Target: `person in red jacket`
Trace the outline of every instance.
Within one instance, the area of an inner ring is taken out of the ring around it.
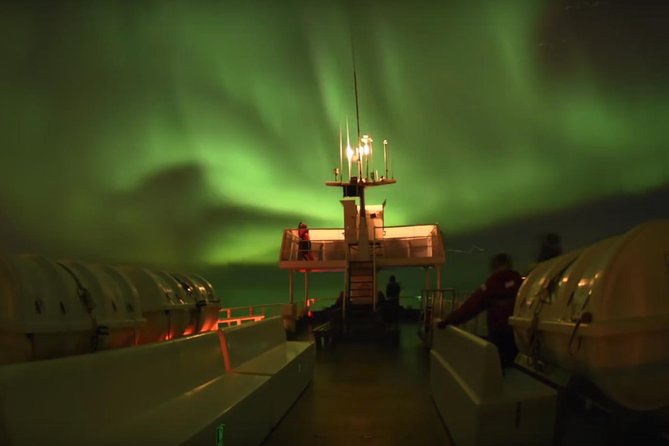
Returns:
[[[298,225],[298,236],[300,240],[299,245],[299,251],[301,256],[303,260],[313,260],[313,256],[311,250],[311,244],[309,232],[308,228],[306,224],[301,221]]]
[[[502,253],[494,256],[491,260],[490,266],[492,273],[485,283],[475,292],[456,310],[447,315],[443,320],[438,323],[438,328],[443,329],[448,325],[459,325],[475,317],[483,311],[487,311],[488,333],[487,339],[498,347],[502,367],[508,367],[512,365],[518,352],[515,343],[512,330],[507,319],[512,315],[516,295],[522,282],[522,278],[519,273],[513,270],[511,257],[507,254]]]

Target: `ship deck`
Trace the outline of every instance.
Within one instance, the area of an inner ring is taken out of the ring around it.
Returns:
[[[400,345],[396,347],[369,342],[341,342],[333,349],[324,349],[318,352],[314,380],[263,444],[267,446],[290,445],[417,445],[452,445],[429,394],[429,360],[424,347],[416,333],[416,324],[402,325]]]
[[[263,446],[359,445],[374,446],[379,445],[448,446],[453,444],[430,396],[429,383],[429,355],[416,333],[417,325],[408,323],[401,326],[400,346],[381,345],[373,342],[340,341],[334,349],[326,348],[318,352],[313,380],[301,396],[263,443]],[[568,404],[555,444],[563,446],[595,446],[641,444],[652,446],[669,446],[669,442],[641,426],[628,430],[624,422],[612,425],[611,419],[599,412]]]

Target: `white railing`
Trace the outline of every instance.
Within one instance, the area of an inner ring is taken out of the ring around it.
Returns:
[[[431,290],[423,290],[421,302],[421,333],[429,337],[432,329],[436,320],[442,319],[449,313],[459,308],[472,293],[458,293],[452,288],[447,289]],[[459,325],[459,328],[479,336],[487,336],[487,312],[483,312],[464,324]]]
[[[415,226],[374,227],[371,239],[374,243],[374,249],[379,249],[380,255],[387,259],[438,258],[444,258],[444,249],[440,231],[437,225],[413,225]],[[343,229],[310,229],[311,258],[315,261],[346,261],[346,248]],[[284,231],[280,257],[280,261],[294,261],[303,260],[304,251],[300,249],[300,240],[296,229],[286,229]]]
[[[267,317],[277,316],[281,314],[281,306],[286,304],[285,301],[280,303],[273,303],[223,308],[219,311],[219,324],[230,325],[239,325],[243,323],[261,320]],[[337,299],[336,297],[313,297],[308,299],[306,306],[302,302],[296,303],[298,316],[309,311],[316,311],[324,309],[335,304]],[[413,296],[402,296],[399,301],[403,307],[409,309],[419,308],[421,300]]]
[[[346,256],[346,249],[343,232],[343,229],[314,229],[309,231],[311,248],[309,251],[313,260],[320,261],[345,260]],[[301,241],[295,229],[285,229],[283,236],[280,259],[282,261],[288,261],[303,260],[305,251],[301,249],[300,243]]]
[[[282,303],[273,303],[223,308],[219,312],[219,325],[239,325],[243,323],[257,321],[269,317],[276,316],[281,314],[281,306],[287,304],[284,302]],[[298,307],[298,315],[302,304],[296,304]]]

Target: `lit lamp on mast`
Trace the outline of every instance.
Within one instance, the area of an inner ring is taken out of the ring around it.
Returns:
[[[346,120],[347,143],[346,154],[348,161],[348,165],[349,181],[351,181],[352,175],[351,176],[352,163],[354,155],[354,152],[350,145],[349,129],[348,124],[348,120]]]
[[[361,150],[364,157],[365,166],[365,178],[369,180],[369,157],[370,151],[369,142],[371,142],[371,140],[368,135],[364,135],[361,139],[362,145]]]
[[[369,178],[369,171],[371,165],[372,173],[372,180],[375,181],[376,177],[374,172],[373,151],[373,140],[370,135],[365,135],[365,143],[367,155],[367,174]]]
[[[364,156],[363,149],[360,145],[360,141],[358,141],[358,147],[356,147],[354,156],[353,161],[357,163],[358,176],[358,180],[361,180],[363,177],[363,162]]]

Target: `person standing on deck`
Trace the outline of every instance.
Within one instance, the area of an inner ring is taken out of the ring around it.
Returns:
[[[383,308],[385,322],[393,328],[398,323],[399,313],[399,299],[401,290],[401,286],[396,280],[395,276],[391,275],[388,283],[386,287],[386,300]]]
[[[540,250],[537,259],[537,263],[540,263],[558,256],[562,255],[562,244],[561,239],[559,235],[555,233],[547,233],[542,237],[541,242]]]
[[[518,352],[515,343],[512,329],[507,321],[513,312],[515,298],[522,282],[522,276],[512,268],[512,258],[507,254],[502,253],[496,255],[491,259],[490,266],[492,273],[485,283],[464,302],[461,307],[447,315],[444,320],[438,322],[438,328],[443,329],[448,325],[459,325],[475,317],[483,311],[487,309],[488,333],[488,340],[497,346],[500,357],[502,367],[508,367],[512,365]]]
[[[395,276],[391,275],[388,283],[386,287],[386,298],[389,300],[399,300],[401,288],[400,284],[396,280]]]

